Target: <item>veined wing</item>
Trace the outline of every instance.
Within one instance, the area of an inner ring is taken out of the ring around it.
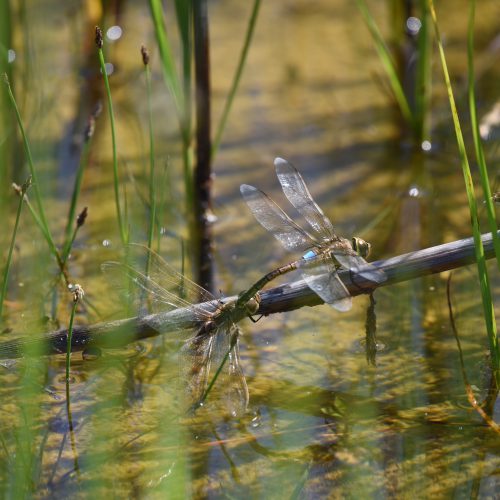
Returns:
[[[351,271],[374,283],[382,283],[386,281],[387,277],[384,271],[378,269],[368,262],[353,250],[347,252],[340,249],[338,250],[333,249],[331,252],[337,261],[342,267]]]
[[[240,185],[240,191],[244,199],[257,221],[266,229],[274,235],[287,250],[292,251],[298,250],[303,251],[317,245],[315,239],[299,226],[268,196],[263,192],[256,188],[246,184]]]
[[[101,268],[112,284],[129,302],[129,306],[133,307],[138,314],[151,313],[173,310],[179,308],[190,308],[199,321],[205,321],[209,319],[216,308],[216,303],[214,300],[214,306],[211,308],[197,304],[192,304],[184,299],[169,291],[151,277],[145,275],[131,266],[120,262],[109,261],[102,264]]]
[[[223,349],[219,352],[223,355],[219,364],[228,351],[229,353],[228,358],[221,374],[220,385],[223,388],[226,407],[231,415],[235,417],[243,415],[247,409],[249,398],[249,393],[247,383],[240,364],[239,349],[239,338],[240,332],[238,326],[233,324],[228,332],[226,333],[224,341],[219,344],[217,349]]]
[[[154,281],[160,284],[165,288],[177,296],[185,299],[191,303],[215,301],[216,299],[212,294],[177,271],[164,260],[160,255],[144,246],[139,244],[129,244],[126,248],[128,263],[135,268],[140,270],[146,274]]]
[[[227,355],[227,358],[215,386],[222,388],[227,408],[232,416],[242,415],[247,408],[249,397],[247,384],[239,362],[239,329],[235,324],[225,322],[206,334],[196,336],[186,343],[181,351],[184,380],[186,380],[186,391],[191,405],[201,402],[209,384]]]
[[[129,252],[129,263],[110,261],[102,264],[101,268],[115,288],[121,292],[138,311],[144,311],[153,312],[170,310],[187,307],[191,309],[199,321],[206,321],[210,318],[217,305],[216,299],[208,292],[177,272],[155,253],[140,245],[130,245],[126,248]],[[186,296],[195,301],[201,300],[205,302],[211,301],[214,306],[205,306],[194,304],[185,298]],[[146,259],[150,257],[149,274],[145,275]]]
[[[309,266],[305,266],[301,269],[302,277],[310,288],[326,303],[338,310],[342,312],[350,310],[352,306],[352,299],[347,289],[339,277],[333,263],[324,263],[319,265]]]
[[[333,225],[313,199],[301,175],[293,165],[287,161],[278,157],[274,162],[276,173],[285,195],[298,212],[303,216],[319,236],[323,240],[330,240],[335,237]]]
[[[195,404],[201,401],[206,389],[208,383],[212,358],[216,337],[220,332],[216,329],[208,334],[196,335],[185,343],[181,350],[180,355],[181,379],[186,383],[185,390],[189,404]]]

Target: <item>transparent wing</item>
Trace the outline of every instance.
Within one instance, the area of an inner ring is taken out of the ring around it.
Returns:
[[[126,248],[126,256],[129,264],[136,269],[147,275],[154,281],[160,284],[165,288],[176,295],[192,303],[216,300],[212,294],[177,271],[155,252],[142,245],[136,244],[129,244]]]
[[[115,289],[119,291],[129,302],[129,307],[134,307],[139,313],[165,311],[181,308],[190,308],[197,319],[203,321],[210,319],[214,310],[199,304],[194,305],[184,297],[192,297],[198,300],[215,302],[214,297],[206,291],[183,276],[172,268],[156,254],[139,245],[130,245],[126,248],[130,251],[128,258],[129,263],[110,261],[102,264],[101,268]],[[145,274],[146,266],[145,262],[148,255],[151,257],[149,267],[149,275]]]
[[[208,385],[212,380],[227,354],[229,352],[228,356],[215,383],[215,387],[222,390],[227,408],[232,416],[236,416],[244,414],[248,404],[249,397],[247,384],[239,362],[239,330],[236,325],[227,323],[208,333],[196,336],[185,344],[181,352],[181,366],[183,378],[186,382],[186,394],[191,404],[195,404],[201,401],[207,389]]]
[[[309,267],[301,268],[302,276],[307,284],[323,301],[338,310],[344,312],[350,310],[352,306],[352,299],[347,289],[339,277],[333,264],[326,263]]]
[[[281,158],[276,158],[274,162],[276,173],[285,195],[298,212],[303,216],[322,240],[329,240],[335,237],[333,225],[313,199],[301,175],[294,166],[287,161]]]
[[[224,354],[231,348],[231,339],[234,335],[236,337],[224,368],[223,378],[220,382],[222,387],[224,387],[224,398],[226,402],[226,406],[230,414],[235,417],[243,415],[247,409],[249,398],[248,388],[245,377],[240,364],[239,349],[239,338],[240,332],[237,326],[233,325],[230,332],[226,336],[228,340],[227,345],[227,349]]]
[[[185,384],[185,390],[188,401],[192,404],[200,402],[204,394],[208,384],[213,352],[216,337],[219,333],[217,328],[210,334],[196,335],[183,346],[180,353],[180,364],[181,378]]]
[[[246,184],[240,185],[240,191],[244,199],[257,221],[266,229],[274,235],[287,250],[292,251],[298,250],[303,251],[317,245],[317,243],[310,235],[294,222],[271,198],[261,191],[254,187]]]
[[[348,269],[354,273],[359,275],[368,280],[375,283],[382,283],[386,281],[387,277],[384,271],[378,269],[369,263],[362,257],[352,250],[350,253],[340,252],[333,250],[332,253],[337,261],[343,268]]]

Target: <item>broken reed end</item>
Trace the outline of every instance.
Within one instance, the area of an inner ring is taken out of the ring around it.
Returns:
[[[84,139],[87,143],[93,135],[95,130],[95,123],[97,118],[102,111],[102,102],[98,101],[93,111],[88,120],[88,122],[84,132]]]
[[[85,142],[88,142],[93,135],[95,130],[95,118],[92,116],[90,116],[87,125],[84,132],[84,138]]]
[[[149,64],[150,56],[148,49],[143,45],[141,47],[141,52],[143,63],[146,67]]]
[[[76,224],[78,228],[84,225],[86,219],[88,214],[88,207],[84,207],[84,208],[77,217],[76,222]]]
[[[95,30],[95,42],[98,49],[102,49],[103,45],[103,33],[100,27],[96,25]]]

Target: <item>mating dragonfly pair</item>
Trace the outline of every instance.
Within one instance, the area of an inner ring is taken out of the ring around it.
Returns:
[[[300,259],[268,273],[233,301],[225,302],[218,300],[208,292],[172,269],[161,257],[141,246],[133,245],[129,246],[129,255],[148,263],[146,275],[133,265],[114,262],[105,263],[103,267],[107,272],[124,274],[137,285],[144,300],[160,304],[165,308],[190,308],[195,320],[191,335],[181,350],[181,364],[189,399],[195,406],[203,403],[217,378],[221,376],[227,405],[232,415],[241,415],[245,411],[249,399],[247,386],[239,361],[239,330],[237,323],[246,316],[255,315],[259,306],[259,291],[276,277],[297,269],[311,289],[325,302],[340,311],[348,311],[352,305],[352,298],[338,275],[338,268],[344,268],[368,280],[378,284],[386,280],[385,273],[364,260],[370,250],[370,244],[359,238],[354,238],[350,241],[336,234],[333,225],[313,199],[302,177],[295,167],[285,160],[278,158],[274,162],[277,176],[286,197],[308,223],[312,231],[308,232],[295,223],[271,198],[257,188],[245,184],[240,187],[243,198],[260,224],[274,235],[286,250],[305,252]],[[198,305],[190,303],[202,300]]]

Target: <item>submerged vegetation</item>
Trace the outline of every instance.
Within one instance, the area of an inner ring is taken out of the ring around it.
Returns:
[[[74,55],[63,30],[54,30],[42,40],[59,48],[53,62],[75,57],[76,76],[60,78],[50,99],[40,90],[47,77],[29,58],[35,14],[14,0],[0,6],[1,131],[0,144],[0,209],[6,215],[1,239],[0,354],[3,385],[0,490],[4,496],[67,495],[71,492],[146,496],[157,493],[174,497],[217,495],[237,496],[248,486],[256,496],[263,493],[251,479],[258,472],[269,496],[327,496],[334,489],[348,496],[351,482],[362,497],[382,492],[410,497],[427,472],[418,453],[422,438],[403,431],[439,421],[444,424],[441,461],[446,464],[448,451],[476,440],[483,469],[475,477],[486,477],[497,465],[485,457],[498,429],[493,412],[500,382],[500,351],[495,313],[499,287],[500,247],[495,208],[498,180],[487,167],[498,163],[498,147],[481,134],[480,101],[492,108],[499,94],[483,83],[485,71],[498,81],[498,69],[483,56],[477,73],[476,8],[488,17],[490,3],[460,2],[461,33],[428,0],[342,3],[328,3],[276,5],[194,2],[123,4],[115,14],[102,1],[79,27],[68,7],[80,53]],[[285,196],[311,228],[310,234],[254,184],[271,187],[270,160],[278,150],[307,171],[308,188],[292,164],[277,158],[276,171]],[[333,43],[343,22],[362,32],[364,22],[369,38],[343,40],[344,47],[360,47],[357,64],[345,61]],[[292,264],[282,266],[269,234],[261,233],[251,214],[288,250],[298,252]],[[310,289],[296,282],[261,292],[270,281],[298,268]],[[360,238],[342,239],[354,225],[365,226],[378,263],[365,262],[370,245]],[[254,325],[240,354],[240,322],[259,313],[271,316]],[[465,269],[445,279],[421,277],[474,262],[478,279]],[[345,313],[303,308],[284,319],[271,314],[322,302]],[[447,30],[467,46],[467,60],[443,41]],[[405,471],[394,483],[379,471],[387,467]],[[481,51],[496,28],[482,22]],[[126,29],[120,43],[111,28],[120,19]],[[43,335],[51,331],[51,351],[65,355],[48,357]],[[401,443],[380,443],[383,435],[400,435]],[[367,79],[368,72],[376,73],[381,95]],[[352,305],[351,296],[370,293],[369,304],[360,299]],[[191,412],[187,413],[182,388],[186,385]],[[472,423],[459,437],[453,426]],[[213,293],[221,284],[233,298]],[[460,162],[466,190],[456,178]],[[251,211],[243,211],[238,185]],[[365,68],[366,53],[379,55]],[[293,40],[294,52],[282,52],[288,41]],[[466,87],[460,82],[460,70],[468,75]],[[167,332],[152,341],[129,343]],[[381,27],[387,14],[390,36]],[[463,460],[478,463],[474,453]],[[496,267],[486,262],[495,253]],[[467,489],[480,491],[473,480]]]

